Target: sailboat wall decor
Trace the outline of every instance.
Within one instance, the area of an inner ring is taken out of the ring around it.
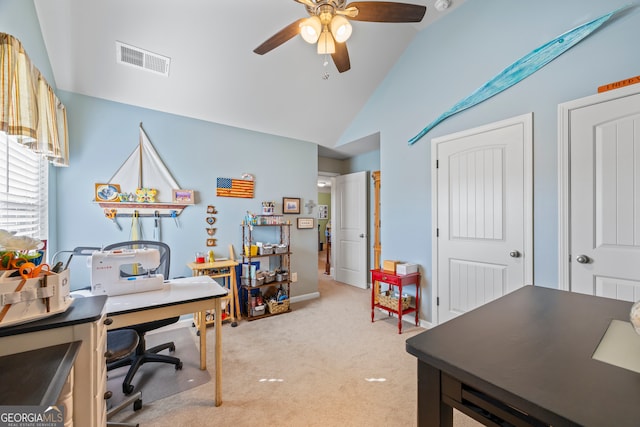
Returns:
[[[115,216],[145,216],[156,217],[160,216],[177,217],[187,205],[193,203],[176,203],[172,201],[175,190],[180,190],[180,187],[160,157],[140,124],[139,135],[139,144],[118,169],[108,182],[111,188],[119,188],[120,194],[113,201],[95,200],[100,206],[111,212],[116,211]]]

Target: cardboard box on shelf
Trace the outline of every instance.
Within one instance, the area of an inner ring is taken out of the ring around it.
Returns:
[[[396,260],[384,260],[383,263],[383,270],[393,272],[395,273],[396,271],[396,265],[400,262]]]

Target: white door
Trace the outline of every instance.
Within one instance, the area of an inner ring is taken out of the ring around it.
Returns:
[[[332,204],[335,208],[335,213],[333,217],[332,242],[332,248],[335,253],[335,280],[362,288],[367,288],[369,276],[367,266],[368,255],[367,234],[368,203],[367,192],[367,172],[358,172],[336,177]]]
[[[434,269],[434,285],[437,289],[434,311],[437,315],[436,323],[444,322],[532,282],[533,251],[532,242],[532,113],[432,140],[432,157],[437,163],[434,173]]]
[[[640,93],[634,93],[613,91],[604,95],[590,97],[567,109],[567,115],[569,174],[569,257],[570,291],[630,301],[640,300],[640,192]]]

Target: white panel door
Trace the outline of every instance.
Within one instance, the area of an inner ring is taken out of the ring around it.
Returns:
[[[437,323],[444,322],[532,282],[531,215],[531,114],[433,140],[433,150],[437,165],[434,185],[437,196],[434,207],[435,213],[434,283],[437,288]]]
[[[603,102],[590,103],[581,108],[572,109],[569,116],[570,154],[570,249],[570,291],[630,301],[640,300],[640,194],[640,93]]]
[[[333,202],[335,206],[335,211],[332,247],[335,253],[336,264],[335,269],[335,279],[340,282],[367,289],[369,276],[367,266],[368,255],[367,234],[368,203],[367,192],[367,172],[358,172],[353,174],[342,175],[335,178],[335,197]]]

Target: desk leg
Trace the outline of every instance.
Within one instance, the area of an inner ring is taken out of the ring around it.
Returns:
[[[217,297],[215,304],[215,319],[214,323],[215,331],[215,400],[215,406],[220,406],[222,403],[222,386],[221,382],[222,380],[221,376],[222,370],[222,342],[221,299]]]
[[[232,289],[231,290],[233,294],[235,305],[235,315],[238,321],[242,319],[241,307],[240,307],[238,291],[237,290],[237,284],[236,280],[235,267],[230,267],[231,272],[231,276],[230,277]]]
[[[193,315],[195,316],[197,315],[198,320],[197,322],[199,334],[200,346],[200,369],[205,371],[206,367],[206,324],[205,320],[206,316],[206,310]]]
[[[442,402],[441,389],[441,371],[423,362],[418,361],[418,427],[431,427],[435,426],[446,427],[453,427],[453,412],[452,407]]]

